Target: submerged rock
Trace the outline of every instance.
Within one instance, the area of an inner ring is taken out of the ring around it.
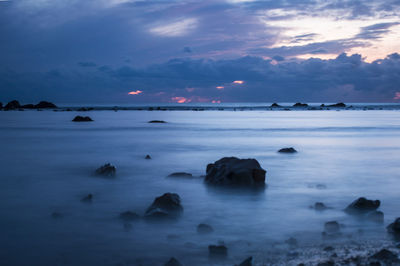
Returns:
[[[34,105],[34,108],[42,109],[51,108],[56,108],[58,107],[54,104],[50,102],[44,101],[39,102],[38,104]]]
[[[297,102],[299,103],[296,103],[292,106],[295,107],[308,107],[308,104],[304,103],[303,103]]]
[[[381,261],[387,264],[388,265],[392,265],[394,264],[399,265],[396,263],[399,263],[400,261],[397,254],[394,253],[386,249],[383,249],[381,250],[370,257],[370,259],[375,260]]]
[[[318,211],[322,211],[327,209],[327,207],[324,203],[320,202],[316,202],[313,207],[314,209]]]
[[[209,184],[220,185],[231,185],[254,186],[265,186],[265,177],[266,171],[263,169],[261,167],[257,160],[253,159],[239,159],[235,157],[225,157],[213,163],[207,165],[206,173],[205,182]]]
[[[72,121],[75,122],[89,122],[94,121],[88,116],[79,116],[79,115],[75,117]]]
[[[170,177],[182,177],[191,178],[194,176],[190,173],[182,172],[177,172],[173,173],[167,176]]]
[[[165,121],[161,120],[152,120],[147,123],[167,123]]]
[[[223,245],[209,245],[208,248],[209,252],[209,256],[212,257],[223,257],[223,258],[227,257],[228,251],[228,249]]]
[[[297,149],[296,151],[293,147],[288,147],[290,148],[283,148],[277,151],[280,153],[297,153]]]
[[[181,200],[178,194],[174,193],[166,193],[161,196],[156,198],[153,202],[151,206],[146,210],[145,214],[145,218],[153,219],[172,218],[176,218],[183,212],[183,208],[181,204]]]
[[[148,159],[152,159],[150,155],[146,155],[145,158],[145,159],[150,160]]]
[[[214,230],[211,226],[207,224],[202,223],[197,226],[197,232],[200,234],[209,234],[213,232]]]
[[[328,234],[338,234],[340,231],[340,226],[338,222],[336,221],[328,221],[330,222],[326,222],[324,226],[324,232]]]
[[[173,257],[171,257],[169,261],[164,264],[164,266],[183,266],[178,260]]]
[[[244,260],[244,261],[239,264],[239,266],[250,266],[254,265],[252,263],[253,257],[248,257],[248,258]]]
[[[98,175],[106,176],[110,176],[111,177],[115,176],[116,172],[116,167],[110,164],[111,163],[107,163],[97,169],[95,173]]]
[[[28,109],[34,109],[35,107],[35,105],[31,104],[24,104],[26,105],[22,105],[21,108]]]
[[[378,200],[369,200],[363,197],[361,197],[359,198],[350,204],[346,207],[345,212],[351,214],[365,214],[372,211],[376,210],[380,205],[380,201]]]
[[[134,221],[140,219],[140,217],[137,213],[130,211],[126,211],[121,213],[120,212],[119,218],[125,221]]]
[[[374,211],[369,213],[368,213],[365,218],[369,221],[377,223],[383,223],[384,221],[384,213],[381,211]]]
[[[296,238],[290,237],[289,239],[285,240],[286,241],[284,242],[290,246],[297,246],[298,244],[298,242]]]
[[[8,110],[12,110],[21,108],[21,107],[20,103],[16,100],[14,100],[9,102],[5,105],[4,109]]]
[[[91,203],[93,199],[93,195],[91,194],[89,194],[87,195],[81,199],[81,202],[84,202]]]
[[[395,221],[387,226],[387,231],[390,233],[395,234],[400,236],[400,217],[399,217],[395,219]]]

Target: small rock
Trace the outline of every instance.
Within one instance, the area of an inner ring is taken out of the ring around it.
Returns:
[[[110,164],[111,163],[107,163],[97,169],[96,172],[97,175],[107,176],[111,177],[115,176],[116,172],[116,167]]]
[[[304,103],[303,103],[297,102],[299,103],[296,103],[292,106],[295,107],[308,107],[308,104]]]
[[[288,147],[290,148],[283,148],[277,151],[280,153],[297,153],[297,151],[292,147]]]
[[[161,120],[152,120],[147,123],[167,123],[165,121]]]
[[[173,173],[167,176],[170,177],[182,177],[191,178],[194,176],[190,173],[182,172],[177,172]]]
[[[349,214],[363,214],[376,210],[380,205],[380,201],[378,200],[369,200],[363,197],[361,197],[359,198],[346,207],[345,212]]]
[[[371,212],[366,215],[366,219],[372,222],[379,223],[383,223],[384,221],[384,213],[381,211],[375,211]]]
[[[197,232],[200,234],[208,234],[213,232],[214,230],[211,226],[207,224],[202,223],[197,226]]]
[[[119,216],[120,219],[127,221],[134,221],[140,219],[140,217],[137,213],[130,211],[124,211],[126,212],[122,212]]]
[[[397,263],[400,262],[398,255],[386,249],[383,249],[381,250],[370,257],[370,259],[374,259],[385,262],[387,264]]]
[[[164,266],[183,266],[178,260],[173,257],[171,257],[169,261],[164,264]]]
[[[250,266],[254,265],[252,263],[253,257],[248,257],[248,258],[244,260],[244,261],[239,264],[239,266]]]
[[[91,203],[93,198],[93,195],[91,194],[89,194],[87,195],[80,200],[83,202]]]
[[[390,234],[391,233],[400,235],[400,217],[399,217],[395,219],[395,221],[387,226],[387,230]]]
[[[285,240],[286,241],[284,242],[290,246],[297,246],[298,244],[298,242],[296,238],[290,237],[289,239]]]
[[[331,246],[328,246],[326,247],[322,250],[329,252],[329,251],[333,251],[335,249]]]
[[[227,257],[227,252],[228,252],[227,248],[223,245],[209,245],[208,248],[209,252],[209,256],[212,257]]]
[[[153,219],[172,218],[176,218],[183,212],[183,208],[181,205],[181,201],[179,195],[175,193],[166,193],[161,196],[156,198],[153,202],[151,206],[146,210],[145,214],[145,218]]]
[[[340,227],[338,222],[336,221],[328,221],[330,222],[326,222],[324,226],[324,229],[327,234],[336,234],[340,232]]]
[[[278,105],[280,104],[274,103],[269,107],[274,108],[278,108],[282,106]]]
[[[145,158],[145,159],[150,160],[148,159],[152,159],[150,155],[146,155]]]
[[[315,210],[320,211],[326,210],[327,208],[325,204],[321,202],[316,202],[313,207]]]
[[[79,115],[75,117],[72,121],[75,122],[89,122],[94,121],[88,116],[79,116]]]
[[[327,261],[321,262],[316,265],[318,266],[334,266],[335,264],[333,260],[329,260]]]

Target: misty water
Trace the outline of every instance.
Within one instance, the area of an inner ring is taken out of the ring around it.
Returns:
[[[182,111],[103,111],[83,112],[23,111],[0,112],[1,181],[0,190],[0,265],[163,265],[172,255],[186,265],[233,265],[252,255],[258,263],[267,263],[273,246],[280,245],[282,250],[289,249],[283,242],[290,237],[295,237],[301,246],[330,244],[334,242],[365,241],[390,241],[384,227],[399,216],[400,158],[400,112],[387,110],[375,111],[206,111],[202,112]],[[266,190],[250,191],[235,189],[219,189],[205,185],[202,180],[207,164],[226,156],[257,159],[266,171]],[[166,192],[174,192],[180,195],[184,211],[182,216],[176,221],[161,223],[133,222],[129,226],[119,219],[119,213],[130,210],[142,215],[155,198]],[[381,209],[385,214],[385,224],[374,224],[345,214],[342,210],[360,196],[381,200]],[[333,219],[343,224],[343,237],[331,240],[322,238],[323,224]],[[210,261],[207,246],[223,241],[228,248],[228,258],[223,261]],[[92,175],[95,169],[108,161],[117,167],[116,178],[104,178]],[[215,229],[212,234],[200,235],[195,231],[198,223],[207,223]],[[166,178],[172,172],[190,172],[198,179]],[[88,115],[95,121],[88,123],[72,123],[72,118],[77,114]],[[308,207],[319,201],[332,208],[320,213]],[[281,154],[276,151],[283,147],[294,147],[299,151],[295,154]],[[81,198],[90,193],[94,194],[93,203],[81,203]],[[167,124],[148,124],[152,119],[165,120]],[[51,217],[55,211],[63,216],[57,219]],[[144,160],[146,153],[152,156],[151,160]]]

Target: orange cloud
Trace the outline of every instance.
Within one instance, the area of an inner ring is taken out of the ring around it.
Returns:
[[[235,84],[242,84],[245,82],[241,80],[236,80],[232,82]]]
[[[143,91],[139,90],[135,90],[137,91],[132,91],[127,94],[131,95],[137,95],[143,93]]]
[[[217,86],[216,89],[221,90],[225,89],[224,88],[224,86]]]
[[[396,100],[400,100],[400,92],[396,92],[395,95],[396,96],[392,99]]]
[[[212,103],[221,103],[221,101],[219,100],[212,100]]]
[[[184,97],[172,97],[171,100],[178,103],[187,103],[191,102],[191,99],[188,99]]]

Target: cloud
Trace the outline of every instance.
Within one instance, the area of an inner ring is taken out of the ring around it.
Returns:
[[[165,22],[161,25],[160,25],[150,28],[150,32],[157,35],[167,37],[178,37],[183,36],[189,33],[194,30],[197,24],[197,20],[194,18],[185,18],[177,21],[172,22],[165,24]]]
[[[93,62],[79,62],[78,65],[82,67],[96,67],[96,64]]]

